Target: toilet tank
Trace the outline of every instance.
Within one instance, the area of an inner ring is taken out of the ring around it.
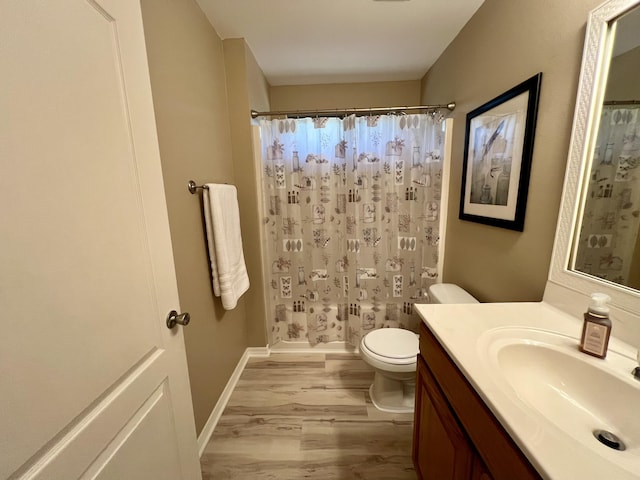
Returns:
[[[442,283],[440,284],[435,284],[430,287],[428,293],[429,293],[430,303],[435,304],[460,304],[479,303],[478,300],[456,284]]]

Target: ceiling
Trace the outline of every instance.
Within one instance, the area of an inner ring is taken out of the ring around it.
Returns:
[[[210,0],[196,0],[222,39],[244,38],[269,82],[272,86],[302,84],[416,80],[422,77],[485,0]]]

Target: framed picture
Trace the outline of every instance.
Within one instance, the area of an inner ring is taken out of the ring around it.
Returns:
[[[467,114],[461,199],[459,219],[466,220],[519,231],[523,231],[539,98],[542,72],[534,76]]]

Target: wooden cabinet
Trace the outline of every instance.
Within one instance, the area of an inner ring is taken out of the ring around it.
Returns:
[[[417,367],[418,371],[416,387],[416,405],[414,429],[414,462],[421,478],[430,479],[470,479],[475,453],[466,436],[460,427],[449,406],[423,360],[419,358]]]
[[[540,477],[456,366],[423,323],[420,335],[420,356],[417,363],[416,402],[414,424],[413,459],[418,478],[426,480],[517,480],[540,479]]]
[[[474,480],[493,480],[489,472],[479,456],[477,454],[474,458],[474,464],[472,468],[472,472],[471,479]]]

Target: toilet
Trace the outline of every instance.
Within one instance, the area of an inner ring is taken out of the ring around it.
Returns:
[[[359,348],[361,358],[375,370],[374,382],[369,389],[370,397],[375,407],[379,410],[391,413],[412,413],[414,408],[416,364],[419,347],[418,335],[406,329],[394,328],[382,328],[368,333],[362,337]],[[429,295],[430,303],[478,303],[477,299],[455,284],[434,284],[429,289]]]

